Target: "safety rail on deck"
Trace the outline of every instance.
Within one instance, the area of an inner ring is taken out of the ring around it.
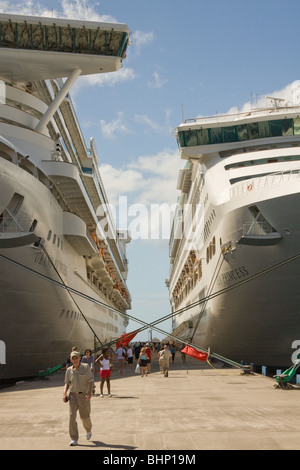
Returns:
[[[249,179],[239,183],[236,183],[230,190],[230,198],[242,195],[249,192],[264,188],[269,187],[273,185],[284,183],[291,181],[300,180],[300,170],[292,170],[288,172],[279,172],[273,173],[263,176],[257,177],[253,177],[249,176]]]
[[[257,222],[249,223],[244,223],[243,226],[243,236],[264,236],[274,232],[274,230],[272,226],[266,221],[265,222],[259,221],[255,221]]]
[[[23,213],[18,215],[17,217],[11,213],[6,209],[0,216],[0,234],[11,233],[32,232],[36,223],[34,220],[27,215]]]

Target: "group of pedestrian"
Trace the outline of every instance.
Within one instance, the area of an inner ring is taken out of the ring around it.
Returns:
[[[125,372],[126,362],[127,361],[130,373],[133,369],[133,351],[130,344],[128,347],[124,347],[121,345],[116,349],[117,369],[121,375]]]

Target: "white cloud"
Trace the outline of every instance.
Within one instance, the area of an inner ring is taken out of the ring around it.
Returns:
[[[106,86],[112,87],[127,82],[134,80],[136,77],[134,70],[130,68],[122,68],[114,72],[106,73],[101,73],[93,75],[80,76],[75,83],[72,88],[72,97],[74,97],[83,89],[89,87],[98,87],[100,88]]]
[[[0,12],[4,13],[8,13],[21,15],[42,16],[46,16],[50,17],[55,16],[63,16],[53,9],[41,8],[43,9],[36,8],[36,7],[33,1],[17,2],[13,2],[4,0],[0,0]]]
[[[137,113],[134,117],[134,122],[141,125],[145,125],[145,132],[154,131],[159,134],[164,135],[168,134],[169,135],[170,135],[172,128],[171,130],[170,121],[170,111],[166,109],[165,116],[165,122],[164,124],[158,123],[160,122],[155,121],[145,114],[141,115]]]
[[[274,99],[273,100],[266,97],[282,99],[286,102],[284,103],[279,102],[279,105],[285,104],[290,106],[292,105],[296,105],[300,103],[300,81],[296,80],[280,90],[276,90],[263,95],[253,96],[252,100],[243,104],[241,110],[236,107],[232,107],[228,112],[228,114],[239,112],[248,112],[252,109],[259,108],[273,107],[275,103]]]
[[[138,114],[134,116],[134,121],[137,123],[141,124],[145,124],[147,128],[148,128],[157,132],[160,132],[161,130],[162,129],[160,124],[155,121],[154,121],[146,115],[138,115]]]
[[[132,35],[132,42],[135,48],[137,54],[139,54],[141,50],[142,47],[151,43],[154,39],[154,34],[151,32],[144,32],[137,30]]]
[[[76,0],[65,0],[61,2],[64,16],[68,18],[79,19],[84,19],[89,21],[110,22],[118,22],[115,18],[110,15],[100,15],[96,13],[93,6],[88,1]]]
[[[122,112],[118,112],[118,117],[112,121],[108,122],[104,120],[100,120],[100,125],[101,131],[104,137],[108,139],[112,139],[121,134],[122,135],[130,134],[131,132],[125,123],[124,117]]]
[[[94,6],[87,1],[77,0],[68,0],[60,1],[61,11],[56,10],[52,8],[51,9],[39,6],[37,6],[37,2],[30,0],[23,2],[12,2],[8,0],[0,0],[0,12],[10,13],[14,14],[49,17],[56,17],[74,19],[80,19],[92,21],[107,22],[118,22],[115,18],[110,15],[100,15],[95,12]]]
[[[108,196],[108,200],[114,205],[118,205],[118,197],[123,195],[128,196],[132,193],[139,191],[143,185],[143,176],[141,172],[127,167],[123,168],[115,168],[111,165],[106,163],[100,165],[99,169],[100,169],[101,178],[103,179],[105,190]]]
[[[161,88],[169,81],[166,79],[161,78],[158,72],[154,72],[153,75],[153,80],[149,81],[148,80],[148,85],[152,88]]]
[[[141,156],[122,168],[115,168],[107,164],[100,165],[100,171],[109,199],[117,201],[119,195],[126,195],[130,198],[132,202],[143,204],[160,203],[166,203],[173,204],[176,200],[176,186],[179,169],[183,168],[183,163],[179,156],[178,151],[170,150],[167,149],[160,152],[156,155],[148,156]]]
[[[120,228],[128,228],[134,240],[140,238],[147,240],[155,241],[168,239],[173,216],[178,194],[176,187],[178,172],[183,166],[177,151],[167,149],[151,156],[142,156],[121,168],[115,168],[111,165],[105,163],[99,167],[108,198],[113,207],[113,212],[116,216],[116,225]]]
[[[110,139],[115,138],[120,135],[133,134],[141,132],[136,130],[137,128],[136,124],[143,126],[143,131],[146,135],[150,130],[163,135],[170,134],[171,130],[168,124],[169,117],[169,113],[167,110],[166,115],[166,124],[163,125],[153,120],[147,115],[135,115],[133,119],[125,118],[122,112],[118,112],[116,118],[109,122],[104,120],[100,120],[100,125],[102,134],[104,138]],[[131,130],[130,125],[133,121],[134,126],[132,126],[135,130]]]

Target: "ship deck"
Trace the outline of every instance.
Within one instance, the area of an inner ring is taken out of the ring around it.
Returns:
[[[22,382],[0,391],[0,409],[2,429],[0,444],[0,450],[93,450],[103,451],[96,456],[100,463],[107,456],[130,456],[132,451],[148,451],[148,455],[160,455],[156,451],[172,456],[172,451],[184,451],[185,458],[194,459],[199,463],[198,450],[300,450],[300,416],[299,401],[300,389],[284,390],[274,388],[274,379],[260,374],[242,375],[239,369],[229,369],[214,364],[214,368],[190,358],[183,365],[178,353],[175,363],[170,366],[169,378],[164,378],[154,360],[151,373],[146,378],[127,371],[121,376],[114,370],[111,382],[112,398],[99,396],[99,378],[96,379],[96,392],[92,399],[92,411],[93,433],[91,441],[87,441],[81,422],[78,417],[80,438],[77,447],[69,447],[68,420],[68,405],[62,402],[64,371],[59,371],[48,379]],[[145,454],[139,452],[138,458]],[[104,393],[108,393],[105,384]]]

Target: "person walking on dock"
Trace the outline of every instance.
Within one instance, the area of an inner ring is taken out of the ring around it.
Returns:
[[[141,377],[147,376],[148,372],[147,365],[147,361],[148,357],[146,352],[146,348],[144,346],[141,350],[137,363],[140,365],[141,371]]]
[[[110,392],[110,383],[111,371],[112,367],[111,358],[109,354],[109,349],[107,348],[103,350],[101,355],[97,358],[95,362],[99,362],[100,366],[100,375],[101,379],[100,388],[100,397],[103,398],[104,396],[103,392],[104,386],[105,381],[107,385],[108,396],[110,397],[112,396]]]
[[[168,377],[169,364],[170,358],[173,356],[165,343],[164,347],[163,351],[162,351],[160,364],[162,368],[164,375],[164,377]]]
[[[89,365],[81,363],[81,354],[77,351],[72,351],[70,358],[73,365],[66,370],[65,377],[65,384],[63,396],[63,401],[65,402],[69,401],[69,431],[71,439],[70,446],[76,446],[79,438],[78,427],[76,419],[78,410],[84,427],[86,431],[86,437],[89,441],[92,435],[92,425],[90,416],[91,412],[91,402],[90,404],[94,382],[93,374]],[[69,395],[66,394],[69,390]]]

